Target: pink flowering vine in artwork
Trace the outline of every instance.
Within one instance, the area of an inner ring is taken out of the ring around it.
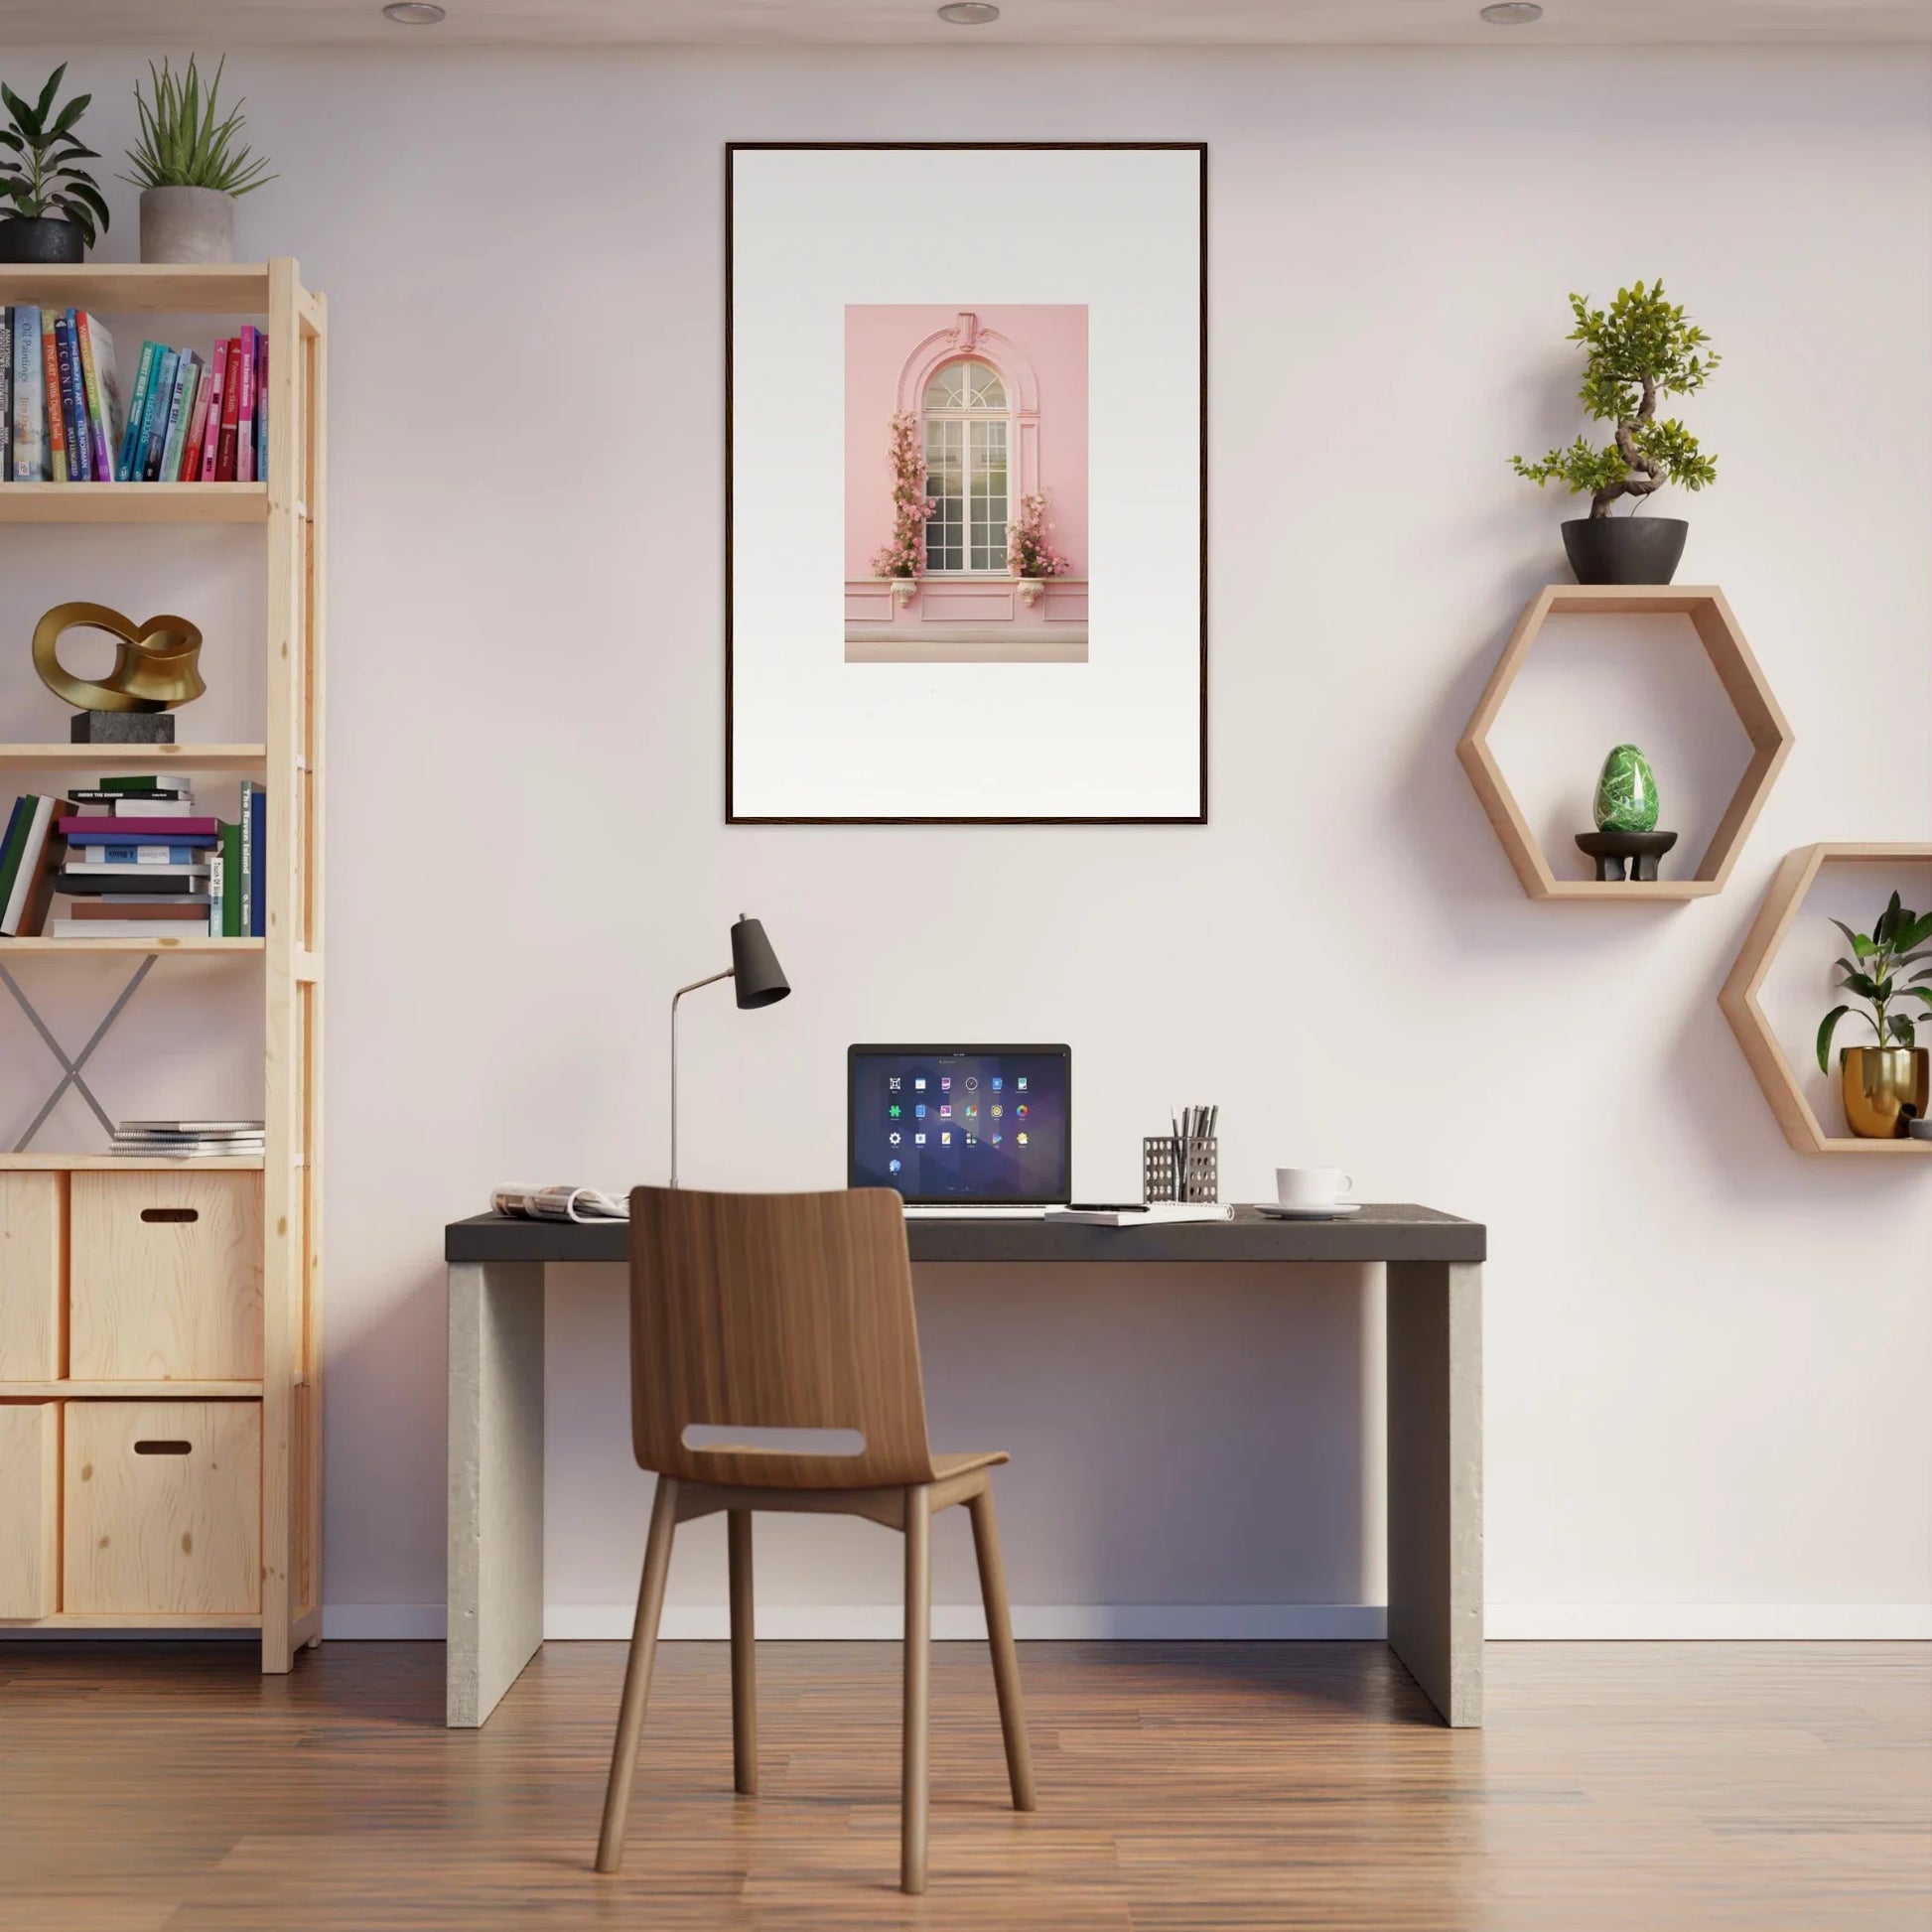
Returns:
[[[913,579],[923,576],[925,565],[925,525],[938,505],[924,493],[925,470],[916,415],[900,411],[890,418],[890,465],[893,476],[894,526],[892,540],[873,555],[872,568],[883,578]]]
[[[1050,539],[1054,526],[1046,520],[1046,498],[1043,491],[1023,496],[1018,518],[1009,524],[1008,567],[1015,575],[1023,579],[1039,579],[1067,574],[1071,568],[1068,559],[1054,547]]]

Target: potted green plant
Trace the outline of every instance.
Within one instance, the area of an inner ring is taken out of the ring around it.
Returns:
[[[1678,419],[1657,417],[1659,399],[1699,391],[1722,358],[1706,349],[1706,333],[1686,319],[1683,308],[1667,302],[1662,279],[1619,290],[1608,311],[1590,308],[1587,296],[1570,295],[1576,325],[1567,340],[1583,343],[1587,360],[1579,396],[1591,420],[1615,424],[1611,442],[1598,448],[1581,434],[1570,447],[1554,449],[1538,462],[1512,458],[1515,472],[1541,484],[1554,480],[1591,497],[1590,516],[1561,525],[1566,551],[1579,583],[1669,583],[1680,560],[1689,525],[1679,519],[1634,516],[1649,496],[1669,483],[1696,491],[1715,482],[1716,463]],[[1622,497],[1631,497],[1633,514],[1613,519],[1610,507]]]
[[[245,123],[239,102],[218,121],[218,93],[225,56],[204,91],[194,55],[177,75],[165,58],[158,71],[150,62],[153,100],[134,87],[141,136],[127,155],[135,174],[121,178],[140,189],[141,259],[145,263],[225,263],[234,260],[234,202],[272,179],[267,161],[234,144]]]
[[[91,101],[91,94],[76,94],[56,110],[56,97],[67,69],[65,64],[55,69],[32,104],[0,82],[0,100],[8,117],[0,135],[0,261],[23,263],[77,263],[110,223],[109,211],[92,176],[75,164],[99,157],[72,132]]]
[[[1842,921],[1833,921],[1851,944],[1852,956],[1838,958],[1839,987],[1853,993],[1870,1009],[1865,1017],[1876,1033],[1876,1044],[1841,1049],[1841,1087],[1849,1130],[1861,1138],[1903,1138],[1912,1119],[1927,1117],[1932,1055],[1916,1042],[1915,1020],[1907,1013],[1890,1011],[1894,1003],[1915,999],[1931,1010],[1932,1004],[1932,912],[1921,915],[1904,906],[1895,892],[1868,934],[1858,933]],[[1848,1002],[1829,1011],[1820,1026],[1816,1044],[1821,1071],[1830,1072],[1830,1049],[1838,1023],[1853,1008]],[[1920,969],[1906,978],[1904,970],[1915,965]]]

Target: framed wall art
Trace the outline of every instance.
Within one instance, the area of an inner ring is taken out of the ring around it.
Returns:
[[[1206,817],[1206,151],[1202,143],[739,144],[727,149],[727,818],[733,822],[1204,822]]]

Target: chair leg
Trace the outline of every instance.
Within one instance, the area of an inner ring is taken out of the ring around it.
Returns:
[[[1027,1813],[1037,1809],[1016,1648],[1012,1631],[1007,1589],[990,1486],[968,1499],[1014,1809]]]
[[[929,1755],[931,1556],[931,1517],[929,1485],[912,1485],[905,1488],[905,1545],[901,1821],[901,1891],[917,1895],[926,1891]]]
[[[734,1783],[739,1795],[756,1795],[759,1787],[753,1550],[753,1514],[748,1510],[730,1510],[727,1515],[733,1726]]]
[[[678,1484],[673,1478],[658,1476],[635,1617],[595,1867],[604,1874],[619,1870],[676,1522]]]

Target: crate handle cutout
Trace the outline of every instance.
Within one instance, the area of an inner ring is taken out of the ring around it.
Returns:
[[[147,1223],[193,1223],[200,1219],[199,1209],[184,1207],[149,1207],[141,1210],[140,1219]]]
[[[192,1445],[185,1440],[169,1439],[137,1440],[133,1446],[135,1453],[141,1455],[186,1455],[192,1452]]]
[[[866,1451],[866,1437],[859,1430],[832,1428],[778,1428],[692,1424],[687,1425],[680,1436],[683,1447],[693,1450],[726,1449],[736,1452],[762,1454],[811,1454],[844,1457],[858,1456]]]

